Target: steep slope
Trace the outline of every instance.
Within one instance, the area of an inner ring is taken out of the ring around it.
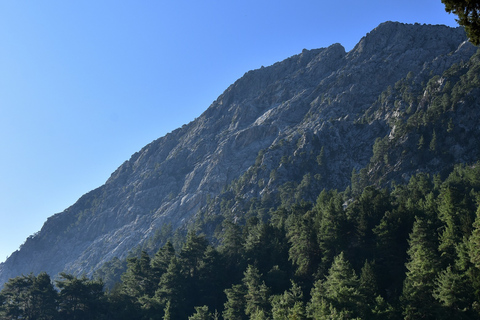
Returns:
[[[453,65],[442,74],[433,76],[423,84],[417,83],[411,74],[383,92],[380,98],[366,112],[361,121],[370,125],[375,122],[387,123],[389,132],[376,140],[373,149],[373,155],[368,166],[363,169],[364,173],[368,171],[369,175],[364,177],[366,183],[384,183],[390,181],[406,182],[414,172],[424,172],[432,174],[438,173],[445,177],[451,170],[454,163],[473,163],[480,159],[480,128],[477,123],[480,116],[480,52],[478,51],[470,59]]]
[[[416,83],[426,82],[436,75],[440,75],[454,64],[469,60],[477,50],[466,41],[463,29],[441,26],[409,25],[387,22],[370,32],[348,54],[339,43],[326,48],[309,50],[268,67],[248,72],[227,89],[198,119],[145,146],[115,171],[104,185],[88,193],[63,212],[50,217],[39,232],[30,238],[0,266],[0,283],[22,273],[46,271],[53,275],[63,270],[89,274],[114,257],[124,258],[130,250],[147,241],[167,224],[174,230],[192,222],[198,212],[214,215],[219,212],[219,202],[228,197],[233,214],[241,215],[243,205],[254,198],[271,195],[272,202],[288,201],[278,195],[278,190],[289,188],[288,181],[294,183],[291,191],[283,193],[295,198],[295,190],[304,185],[310,185],[312,199],[321,188],[345,188],[350,181],[352,169],[360,170],[370,164],[376,139],[388,136],[393,129],[386,115],[367,121],[367,117],[378,105],[380,95],[410,73]],[[411,166],[403,166],[395,172],[408,176],[417,169]]]

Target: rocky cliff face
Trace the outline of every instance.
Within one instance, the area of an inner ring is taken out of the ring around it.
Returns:
[[[386,22],[370,32],[349,53],[339,44],[317,50],[308,50],[268,67],[248,72],[233,84],[196,120],[147,145],[117,169],[105,184],[83,196],[73,205],[64,211],[49,218],[39,232],[30,238],[0,266],[0,284],[9,278],[24,273],[45,271],[53,275],[61,271],[89,274],[114,257],[124,258],[131,249],[145,242],[166,224],[171,225],[173,230],[191,223],[199,212],[214,215],[219,211],[218,201],[227,197],[233,198],[229,208],[237,215],[241,215],[242,204],[252,199],[270,196],[273,202],[283,202],[277,191],[292,182],[295,190],[308,185],[313,199],[316,191],[326,188],[344,189],[350,182],[353,169],[369,168],[370,178],[374,179],[381,166],[372,162],[376,140],[393,134],[392,115],[401,113],[379,97],[403,79],[408,79],[419,87],[436,75],[441,75],[453,65],[468,61],[477,49],[467,42],[463,29],[440,26],[414,25]],[[384,182],[413,174],[417,169],[403,161]],[[436,173],[440,168],[433,164],[422,169]],[[449,162],[473,160],[463,152],[464,159],[453,159]],[[393,147],[384,153],[395,154]],[[383,163],[382,172],[387,172]]]

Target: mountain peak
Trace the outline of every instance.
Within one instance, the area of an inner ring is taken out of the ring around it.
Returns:
[[[313,201],[321,189],[344,189],[350,182],[352,170],[364,168],[369,164],[377,138],[388,136],[392,131],[389,115],[375,121],[365,121],[365,112],[378,105],[381,97],[412,71],[417,77],[424,76],[427,83],[432,74],[440,74],[454,64],[469,58],[475,52],[467,45],[456,51],[466,39],[464,31],[443,26],[409,25],[387,21],[371,31],[348,54],[339,43],[326,48],[307,50],[270,66],[248,72],[225,90],[199,118],[142,148],[112,174],[107,183],[82,197],[71,207],[49,219],[35,236],[30,238],[0,266],[0,284],[16,275],[46,271],[53,276],[61,271],[90,274],[114,257],[125,258],[131,250],[145,245],[160,234],[165,238],[180,228],[186,228],[200,217],[210,217],[212,231],[221,212],[228,211],[229,215],[239,220],[258,199],[268,199],[274,206],[285,202],[285,197],[295,198],[297,191],[306,186],[312,188],[306,200]],[[410,175],[416,168],[405,167],[395,169]]]
[[[466,39],[465,31],[461,28],[452,28],[442,25],[434,25],[408,24],[397,22],[388,21],[380,24],[359,41],[352,51],[353,54],[359,55],[363,54],[367,55],[371,55],[377,52],[392,52],[402,54],[412,49],[435,50],[441,46],[446,48],[450,51],[455,50],[458,45]]]

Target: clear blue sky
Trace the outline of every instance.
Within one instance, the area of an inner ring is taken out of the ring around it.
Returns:
[[[1,1],[0,9],[0,262],[17,249],[27,237],[40,229],[47,217],[64,210],[82,195],[104,183],[115,169],[143,146],[197,117],[231,84],[249,70],[270,65],[302,51],[341,43],[348,51],[368,32],[385,20],[457,26],[453,15],[446,14],[440,0],[317,1],[309,0],[178,1],[156,0],[130,1],[46,1]]]

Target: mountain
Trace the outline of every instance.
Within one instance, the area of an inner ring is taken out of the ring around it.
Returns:
[[[387,186],[394,182],[406,181],[416,172],[448,173],[456,163],[470,163],[479,160],[479,86],[479,60],[476,47],[468,43],[463,29],[439,26],[386,22],[371,31],[348,53],[339,43],[326,48],[307,50],[271,66],[248,72],[233,84],[197,119],[147,145],[120,166],[102,186],[86,194],[64,211],[50,217],[39,232],[32,236],[0,266],[0,284],[17,275],[45,271],[52,275],[64,271],[89,275],[115,257],[124,259],[131,250],[147,245],[155,239],[163,241],[177,230],[184,230],[195,225],[212,236],[220,217],[227,215],[239,223],[243,222],[251,207],[287,205],[300,200],[313,201],[322,189],[344,189],[352,183],[352,195],[360,185],[376,184]]]

